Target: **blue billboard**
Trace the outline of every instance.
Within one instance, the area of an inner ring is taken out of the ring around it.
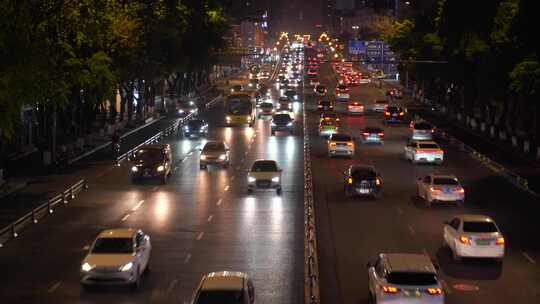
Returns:
[[[375,40],[371,41],[357,40],[350,40],[348,46],[349,54],[358,55],[362,58],[363,61],[367,61],[373,63],[395,63],[397,59],[394,53],[390,50],[389,45],[383,41]]]

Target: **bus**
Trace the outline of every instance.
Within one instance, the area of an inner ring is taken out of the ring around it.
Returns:
[[[253,96],[246,92],[241,92],[237,93],[234,93],[228,96],[226,100],[225,107],[225,122],[227,126],[240,125],[248,125],[251,127],[254,125],[256,112],[256,106],[253,100]]]

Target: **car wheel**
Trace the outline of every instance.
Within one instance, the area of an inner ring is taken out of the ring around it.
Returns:
[[[458,200],[457,203],[458,206],[462,208],[464,207],[464,200]]]
[[[253,193],[253,189],[249,188],[247,190],[248,193]]]
[[[208,167],[206,165],[200,164],[200,170],[204,170]]]
[[[275,131],[271,131],[271,136],[275,136]]]
[[[135,281],[131,284],[130,288],[132,292],[134,292],[138,290],[140,286],[140,277],[138,269],[137,269]]]
[[[81,283],[81,287],[84,292],[88,292],[92,291],[92,287],[94,286],[87,284]]]
[[[349,189],[347,188],[349,187],[345,187],[344,190],[345,197],[348,198],[352,197],[352,195]]]
[[[229,163],[227,162],[226,163],[225,162],[223,166],[226,170],[229,166]]]
[[[161,178],[161,184],[166,184],[167,182],[167,176],[165,173]]]
[[[279,196],[282,192],[282,191],[281,187],[277,189],[276,188],[276,192]]]
[[[131,180],[132,184],[137,184],[138,183],[138,179],[136,178],[132,178]]]
[[[432,204],[432,200],[429,197],[429,195],[426,195],[425,200],[425,206],[429,208],[429,206],[430,208]]]

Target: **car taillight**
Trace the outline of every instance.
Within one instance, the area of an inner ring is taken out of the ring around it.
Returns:
[[[376,178],[375,182],[377,186],[380,186],[381,184],[381,180],[378,178]]]
[[[383,290],[385,293],[389,293],[394,294],[398,292],[398,288],[391,286],[383,286]]]
[[[404,112],[400,112],[399,115],[399,116],[403,116],[404,114]]]
[[[431,192],[438,192],[442,191],[442,189],[438,187],[431,187],[429,188]]]
[[[353,145],[353,143],[349,142],[348,141],[347,146],[352,147]]]
[[[472,243],[470,238],[466,236],[460,236],[460,238],[459,239],[461,243],[467,245],[471,245],[471,243]]]
[[[384,137],[384,133],[383,132],[379,132],[381,133],[378,133],[379,138],[380,137]]]
[[[336,143],[334,142],[330,142],[330,146],[336,146]]]
[[[505,243],[505,241],[503,237],[498,237],[496,240],[496,244],[499,245],[504,245]]]
[[[348,179],[348,183],[351,184],[353,183],[353,179],[349,177]]]
[[[364,132],[363,135],[367,137],[368,136],[371,134],[367,132]]]
[[[429,294],[432,295],[441,295],[442,293],[442,289],[440,288],[429,288],[425,291]]]
[[[391,113],[387,111],[386,110],[384,114],[387,116],[391,115],[389,114]]]
[[[456,187],[456,192],[460,193],[464,193],[465,192],[463,188],[462,187],[458,187],[457,189]]]

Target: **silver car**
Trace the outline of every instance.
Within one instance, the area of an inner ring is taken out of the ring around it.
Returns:
[[[200,160],[200,170],[206,169],[208,164],[212,164],[221,165],[226,169],[230,165],[230,161],[229,148],[224,142],[207,142],[201,151]]]
[[[414,121],[410,123],[409,139],[412,140],[424,140],[429,141],[433,140],[434,127],[430,124],[426,122],[422,121]]]

